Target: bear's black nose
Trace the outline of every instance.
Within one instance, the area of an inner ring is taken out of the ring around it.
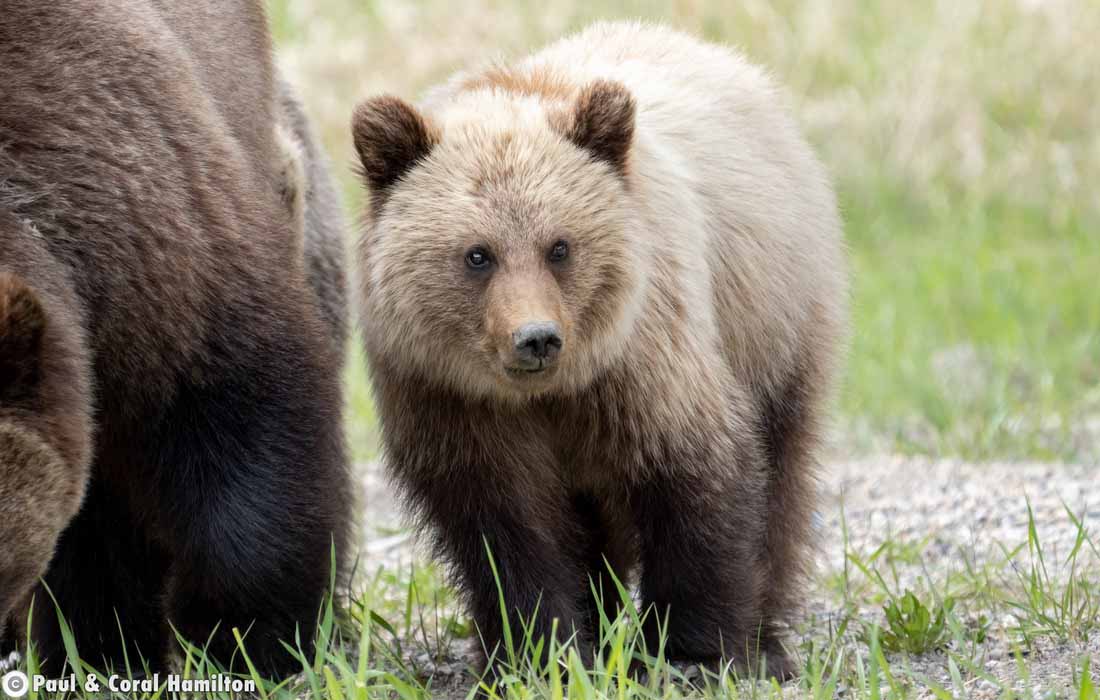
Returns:
[[[563,343],[558,325],[551,322],[542,322],[525,324],[512,333],[515,351],[516,368],[531,371],[536,371],[544,368],[554,361],[562,348]]]

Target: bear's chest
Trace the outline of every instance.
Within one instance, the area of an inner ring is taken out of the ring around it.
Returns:
[[[546,415],[546,423],[550,428],[548,434],[561,476],[572,488],[594,491],[602,491],[620,484],[638,479],[653,461],[654,446],[660,442],[659,432],[646,417],[645,411],[630,405],[612,401],[600,396],[584,396],[579,400],[557,404]]]

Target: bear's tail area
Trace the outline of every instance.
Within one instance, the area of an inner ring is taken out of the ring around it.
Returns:
[[[43,340],[47,322],[46,313],[38,297],[26,282],[13,274],[0,272],[0,407],[21,404],[33,398],[41,381]]]

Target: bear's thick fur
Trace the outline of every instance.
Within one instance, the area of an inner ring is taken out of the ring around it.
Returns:
[[[508,609],[533,618],[537,634],[548,634],[555,617],[591,641],[598,614],[588,589],[591,575],[613,606],[617,596],[602,574],[604,557],[623,577],[639,565],[643,605],[669,617],[667,651],[674,657],[710,662],[730,658],[750,667],[763,654],[769,672],[783,677],[792,669],[781,643],[808,561],[818,435],[845,330],[846,274],[840,223],[831,186],[780,95],[763,73],[730,51],[657,26],[603,23],[517,64],[460,75],[428,96],[419,109],[393,97],[375,97],[356,108],[352,128],[371,198],[368,226],[359,246],[363,325],[389,465],[416,513],[428,522],[465,591],[475,620],[490,649],[501,639],[501,617],[485,544],[495,557]]]
[[[286,81],[278,80],[279,127],[276,134],[284,159],[282,165],[283,198],[290,211],[294,228],[301,233],[300,246],[305,257],[307,274],[319,298],[324,316],[330,326],[336,351],[344,354],[348,335],[348,299],[344,221],[339,194],[331,174],[328,160],[294,91]]]
[[[0,299],[0,370],[19,378],[0,393],[0,546],[12,561],[0,557],[0,615],[10,606],[25,615],[28,584],[44,571],[47,586],[34,589],[33,640],[50,673],[65,661],[52,592],[87,662],[123,668],[124,652],[159,669],[177,644],[169,625],[202,648],[212,636],[210,652],[225,664],[236,651],[231,629],[240,628],[252,659],[273,674],[296,666],[279,641],[309,640],[329,579],[333,545],[342,559],[350,513],[348,474],[342,430],[340,382],[345,321],[340,215],[332,187],[300,111],[275,75],[262,2],[139,0],[6,1],[0,16]],[[81,509],[57,538],[84,495]]]
[[[59,535],[76,513],[83,498],[91,454],[91,406],[88,362],[83,331],[74,320],[72,312],[78,303],[66,279],[47,274],[37,292],[28,287],[19,274],[34,277],[38,271],[40,258],[38,246],[31,242],[25,254],[0,267],[0,499],[0,637],[11,612],[27,609],[27,595],[45,572]],[[0,260],[8,261],[9,242],[16,237],[33,240],[33,233],[10,214],[0,211]]]

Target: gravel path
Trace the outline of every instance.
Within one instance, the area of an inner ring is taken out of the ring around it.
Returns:
[[[970,464],[958,461],[886,457],[833,463],[825,473],[822,528],[825,541],[822,569],[836,572],[844,563],[841,511],[846,519],[850,551],[868,556],[887,540],[904,544],[922,544],[919,559],[898,566],[900,585],[920,588],[921,579],[932,579],[940,589],[954,576],[967,580],[966,561],[972,569],[984,569],[996,580],[1018,580],[1004,553],[1028,542],[1028,507],[1030,503],[1047,566],[1055,580],[1065,581],[1065,571],[1059,568],[1073,549],[1078,530],[1066,511],[1067,506],[1081,521],[1100,547],[1100,466],[1027,463]],[[1100,621],[1095,621],[1087,639],[1064,643],[1041,639],[1024,657],[1030,675],[1029,688],[1038,695],[1052,691],[1061,698],[1071,686],[1073,670],[1090,655],[1094,674],[1100,667]],[[989,636],[974,659],[978,668],[991,679],[977,678],[965,684],[970,698],[998,697],[993,680],[1024,690],[1012,638],[1003,631],[1016,623],[1008,608],[972,611],[992,617]],[[909,659],[891,658],[891,662],[907,666],[943,687],[952,688],[946,655],[939,653]],[[826,615],[839,613],[839,605],[823,590],[818,590],[810,611]],[[1092,569],[1086,576],[1092,583],[1094,596],[1100,594],[1100,573],[1096,556],[1089,556]],[[882,620],[881,608],[864,606],[860,615]],[[1027,547],[1014,561],[1019,565],[1027,564]],[[1022,597],[1017,589],[1013,599]]]
[[[970,464],[958,461],[887,456],[834,461],[823,471],[821,507],[817,524],[821,537],[820,572],[807,608],[807,635],[820,635],[843,614],[843,603],[833,584],[845,563],[842,516],[848,530],[848,551],[866,558],[888,540],[905,553],[895,558],[892,568],[880,567],[892,590],[926,590],[929,579],[940,589],[966,571],[965,562],[999,580],[1015,579],[1004,553],[1028,542],[1028,505],[1030,501],[1045,558],[1054,575],[1072,548],[1078,531],[1064,508],[1074,511],[1100,546],[1100,466],[1026,463]],[[419,556],[414,538],[403,530],[399,506],[376,465],[363,465],[368,553],[373,566],[406,566]],[[997,697],[994,682],[1022,686],[1012,638],[1004,631],[1014,620],[1005,608],[968,611],[992,617],[989,635],[973,659],[981,673],[964,682],[966,694],[973,698]],[[1031,689],[1063,695],[1071,683],[1072,671],[1086,654],[1094,658],[1093,669],[1100,669],[1100,635],[1095,630],[1085,639],[1060,644],[1041,640],[1026,652]],[[953,689],[946,654],[934,653],[910,658],[890,656],[891,667],[907,669],[914,678],[924,678],[949,689]],[[862,621],[883,620],[880,602],[871,595],[855,601]],[[438,671],[445,677],[463,667],[461,651]],[[1015,558],[1017,565],[1028,562],[1026,550]],[[880,590],[867,583],[860,590],[865,594]],[[448,679],[444,684],[461,686],[461,679]],[[1100,582],[1100,572],[1092,571],[1092,583]],[[850,644],[861,645],[853,632]]]
[[[1055,553],[1065,555],[1077,532],[1065,511],[1066,506],[1095,527],[1100,525],[1100,466],[1016,463],[968,464],[960,461],[886,457],[832,463],[823,474],[825,533],[839,527],[842,507],[847,517],[852,545],[877,546],[886,537],[915,540],[930,536],[928,555],[956,554],[958,547],[971,547],[980,553],[996,548],[998,542],[1012,545],[1026,542],[1028,521],[1027,502],[1031,503],[1041,541]],[[842,562],[840,542],[833,542],[831,563]]]

